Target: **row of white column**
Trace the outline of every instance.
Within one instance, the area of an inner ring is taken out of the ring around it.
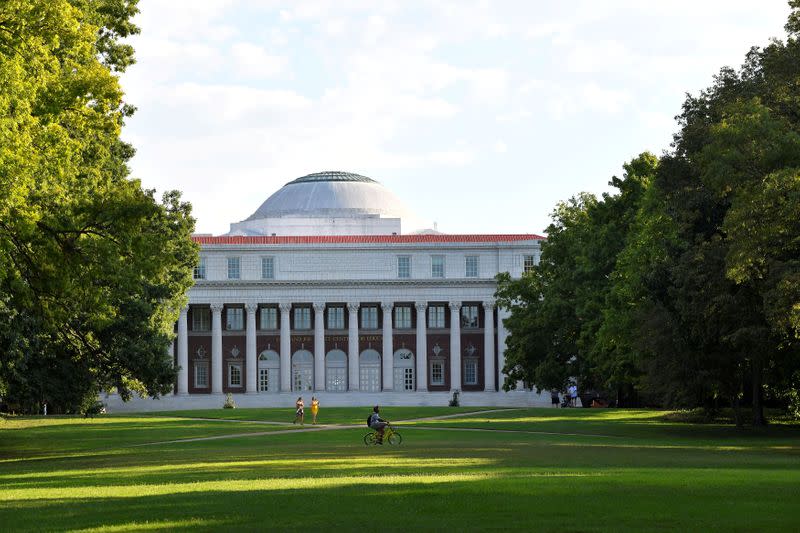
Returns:
[[[484,313],[484,361],[485,391],[495,391],[495,372],[501,387],[503,382],[504,350],[506,334],[502,321],[506,314],[501,310],[499,314],[498,339],[499,352],[497,369],[494,364],[494,301],[484,301],[483,305]],[[247,316],[246,325],[246,368],[245,393],[257,393],[256,314],[259,306],[255,303],[247,303],[245,307]],[[211,393],[222,394],[222,333],[221,314],[224,304],[212,302],[211,381]],[[427,391],[427,341],[426,302],[416,302],[417,319],[416,324],[416,391]],[[461,388],[461,372],[462,368],[460,318],[461,302],[450,302],[450,385],[452,390]],[[291,391],[291,339],[290,320],[291,304],[283,303],[278,305],[281,313],[280,330],[280,391]],[[382,303],[383,316],[382,339],[382,390],[389,391],[393,390],[393,341],[392,312],[394,303]],[[325,390],[324,303],[314,303],[314,389],[320,391]],[[349,391],[359,391],[359,372],[358,317],[359,303],[348,303],[349,322],[348,335],[348,361]],[[178,323],[177,348],[178,379],[177,390],[178,395],[188,395],[188,335],[187,308],[182,308]]]

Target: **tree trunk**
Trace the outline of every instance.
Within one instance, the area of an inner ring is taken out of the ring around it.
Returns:
[[[738,427],[742,427],[741,409],[739,395],[737,394],[732,397],[731,402],[733,409],[735,425]]]
[[[762,362],[758,359],[754,359],[752,365],[752,386],[753,384],[752,395],[753,425],[756,426],[765,426],[767,422],[764,416],[763,403],[762,405],[763,387],[763,367]]]

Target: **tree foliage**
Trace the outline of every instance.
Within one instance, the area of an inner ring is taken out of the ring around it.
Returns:
[[[542,388],[560,386],[537,370],[545,363],[555,367],[546,375],[576,376],[584,386],[620,396],[621,389],[635,389],[641,397],[666,405],[709,406],[725,401],[737,407],[743,398],[751,400],[754,424],[764,424],[762,397],[795,398],[800,365],[800,173],[800,1],[792,0],[786,42],[775,40],[764,48],[751,48],[740,70],[723,68],[709,88],[685,99],[671,151],[656,160],[641,156],[626,166],[626,179],[611,181],[621,192],[597,200],[584,194],[556,208],[537,269],[517,281],[501,276],[498,294],[502,304],[511,308],[508,369]],[[528,341],[535,332],[538,344]]]
[[[160,202],[136,180],[130,179],[127,163],[135,150],[120,139],[120,129],[134,109],[125,103],[117,75],[133,63],[133,48],[119,40],[139,31],[130,19],[137,12],[136,0],[8,0],[0,5],[0,356],[0,397],[29,409],[41,402],[69,411],[102,388],[116,387],[126,399],[134,390],[157,396],[170,390],[176,370],[165,355],[179,307],[183,304],[197,250],[190,238],[194,223],[188,204],[181,202],[178,192],[167,192]]]

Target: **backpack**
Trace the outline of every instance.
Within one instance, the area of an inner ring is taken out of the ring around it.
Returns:
[[[367,426],[370,427],[370,423],[372,418],[372,415],[369,415],[366,422]]]

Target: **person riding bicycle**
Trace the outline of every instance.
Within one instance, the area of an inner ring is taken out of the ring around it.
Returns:
[[[375,405],[373,409],[373,413],[369,416],[369,427],[374,430],[375,430],[378,435],[377,440],[377,444],[382,444],[385,429],[389,422],[380,417],[379,410],[379,406]]]

